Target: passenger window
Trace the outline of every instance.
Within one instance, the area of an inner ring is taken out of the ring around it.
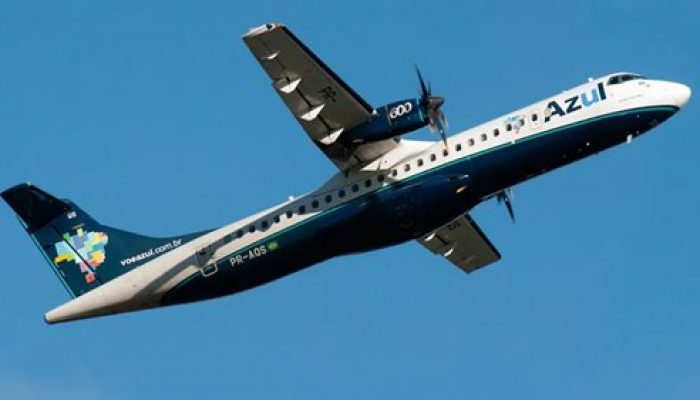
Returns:
[[[435,154],[431,154],[430,156],[430,160],[433,162],[436,161],[437,158]]]
[[[500,132],[498,128],[496,128],[495,130],[494,128],[493,135],[495,136],[499,136]],[[484,136],[483,134],[482,137]],[[482,140],[484,140],[483,138]]]
[[[462,145],[460,144],[456,144],[455,149],[458,152],[462,150]]]
[[[532,114],[531,119],[534,123],[535,122],[539,119],[538,118],[537,114]]]
[[[512,130],[512,126],[509,122],[507,125],[506,123],[506,131],[510,132]]]
[[[248,228],[249,233],[252,233],[256,231],[254,230],[256,230],[254,225],[250,225]]]
[[[393,177],[397,176],[398,172],[396,169],[393,169],[391,173],[391,174]]]
[[[342,189],[338,191],[338,195],[340,199],[341,198],[345,197],[345,190],[342,190]]]
[[[319,203],[318,200],[313,200],[312,203],[312,207],[315,209],[319,207]]]
[[[379,174],[377,177],[377,181],[379,182],[383,182],[385,177],[384,176],[383,174]]]
[[[275,215],[274,217],[273,215],[273,222],[275,223],[279,223],[280,221],[280,217],[279,215]]]
[[[360,187],[356,184],[353,184],[352,187],[352,191],[354,192],[358,192],[359,188]]]
[[[422,167],[424,164],[422,157],[421,159],[420,157],[417,161],[417,165],[418,167]]]
[[[366,181],[365,179],[364,186],[368,188],[372,185],[372,181],[369,179],[367,179]]]
[[[303,215],[305,213],[306,209],[307,208],[303,205],[300,205],[298,211],[299,211],[299,215]]]
[[[487,135],[485,134],[481,134],[480,137],[482,142],[487,140]]]
[[[325,196],[325,201],[326,203],[330,203],[332,200],[332,196],[329,194]]]
[[[261,228],[263,229],[267,229],[269,225],[267,221],[268,220],[263,220],[261,223]]]
[[[442,153],[443,157],[447,157],[448,155],[449,154],[447,149],[443,149]]]
[[[286,211],[286,215],[288,219],[291,219],[293,215],[293,212],[291,210],[287,210],[289,211]]]
[[[468,145],[470,146],[474,146],[475,143],[473,138],[469,138],[471,139],[468,139]]]
[[[238,230],[236,234],[237,238],[241,238],[243,235],[243,230]]]
[[[406,172],[410,171],[410,163],[409,165],[408,163],[404,165],[404,171]]]
[[[519,119],[519,124],[521,127],[525,125],[525,123],[524,119]]]

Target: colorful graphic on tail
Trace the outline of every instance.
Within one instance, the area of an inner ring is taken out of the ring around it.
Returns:
[[[71,236],[68,232],[63,235],[64,240],[54,244],[57,255],[54,259],[55,264],[63,262],[73,262],[79,266],[81,273],[85,274],[85,279],[87,283],[92,283],[95,279],[94,269],[101,265],[105,260],[105,247],[108,242],[108,235],[103,232],[96,232],[90,231],[86,232],[81,228],[76,228],[76,234]]]

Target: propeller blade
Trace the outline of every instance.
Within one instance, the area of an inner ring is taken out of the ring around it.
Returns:
[[[442,110],[438,110],[438,117],[442,125],[444,125],[445,129],[449,128],[449,123],[445,114]]]
[[[448,146],[446,137],[445,130],[440,127],[439,132],[440,135],[442,139],[443,143],[445,147],[445,150],[448,150]]]
[[[512,203],[510,200],[510,198],[506,197],[506,199],[505,204],[510,217],[513,223],[515,223],[515,219],[514,212],[513,208]]]
[[[503,203],[506,207],[510,217],[513,223],[515,223],[514,209],[512,203],[512,190],[513,189],[509,188],[502,191],[497,194],[497,199],[499,203]]]
[[[417,65],[415,65],[415,67],[418,77],[420,85],[421,102],[422,102],[430,96],[430,92],[427,88],[421,73]]]
[[[422,109],[423,109],[428,120],[428,127],[431,133],[438,132],[447,150],[446,128],[448,127],[448,121],[445,115],[440,108],[444,104],[445,100],[443,97],[437,96],[432,96],[432,90],[431,85],[428,81],[427,85],[417,65],[414,64],[419,81],[420,86],[419,90],[421,95],[420,102]]]

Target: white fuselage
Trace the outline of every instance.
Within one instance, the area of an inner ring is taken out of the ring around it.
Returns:
[[[218,229],[179,247],[47,313],[46,321],[56,322],[160,306],[163,297],[183,281],[198,274],[215,274],[222,268],[236,268],[251,260],[232,255],[243,249],[258,248],[257,253],[251,252],[251,257],[265,257],[268,239],[313,220],[319,215],[375,193],[448,166],[457,164],[481,154],[500,151],[509,145],[539,138],[545,132],[553,132],[611,114],[651,107],[670,107],[681,108],[688,100],[690,92],[686,86],[676,83],[656,80],[636,79],[621,83],[607,85],[611,75],[596,79],[449,137],[446,150],[442,141],[426,142],[403,140],[398,147],[371,163],[344,173],[338,173],[317,190],[273,207]],[[485,199],[506,187],[489,187],[487,192],[479,193],[478,201]],[[626,134],[632,137],[642,132],[633,129]],[[435,229],[445,221],[436,221]]]

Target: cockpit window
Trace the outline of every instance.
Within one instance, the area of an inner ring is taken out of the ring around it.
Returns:
[[[634,74],[619,74],[617,75],[611,76],[607,82],[607,85],[613,85],[622,83],[627,81],[641,79],[646,79],[645,77],[640,75]]]

